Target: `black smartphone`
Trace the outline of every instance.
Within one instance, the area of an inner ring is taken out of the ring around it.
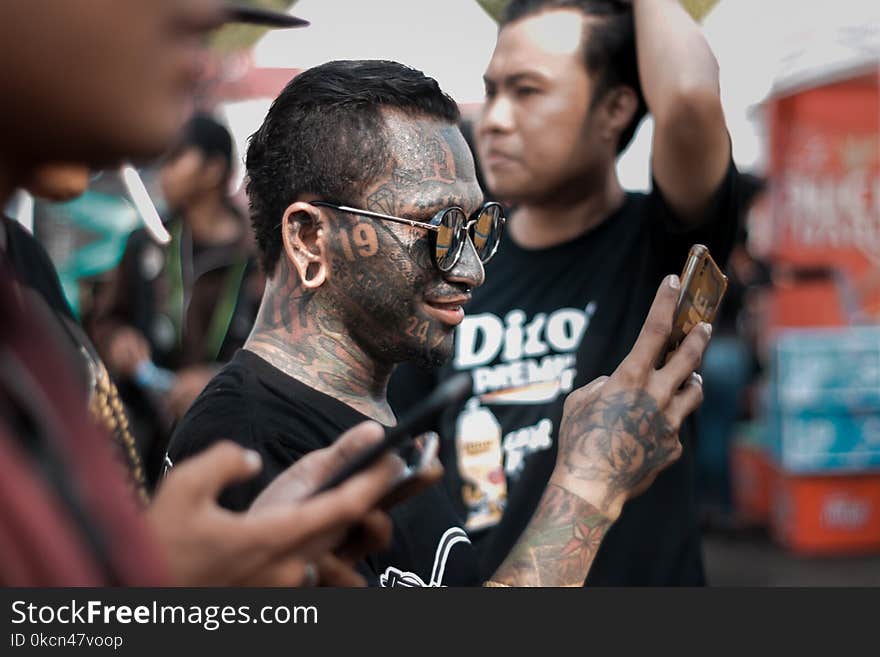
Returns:
[[[442,410],[450,405],[463,400],[471,395],[473,386],[472,376],[468,373],[461,373],[442,383],[407,413],[396,426],[386,429],[383,440],[360,454],[316,490],[314,495],[330,490],[371,465],[386,452],[393,449],[417,453],[409,443],[414,438],[435,426],[437,418]],[[402,454],[403,459],[408,460],[406,455]]]

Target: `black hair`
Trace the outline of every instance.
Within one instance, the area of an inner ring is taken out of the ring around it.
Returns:
[[[233,150],[232,138],[227,128],[208,114],[198,113],[189,119],[183,130],[175,150],[179,152],[187,148],[197,148],[207,159],[218,157],[224,161],[228,169],[232,168]]]
[[[334,61],[305,71],[290,81],[272,105],[261,127],[251,138],[246,158],[247,186],[253,226],[264,270],[271,275],[280,256],[282,242],[278,226],[286,208],[303,194],[314,194],[327,201],[356,206],[371,183],[387,170],[391,154],[382,110],[392,109],[414,117],[429,117],[452,123],[459,121],[459,111],[455,102],[441,90],[437,82],[419,71],[394,61]]]
[[[582,46],[586,69],[594,77],[596,82],[592,100],[593,107],[613,88],[622,85],[628,86],[635,91],[638,101],[638,106],[631,122],[620,135],[617,152],[621,153],[630,143],[640,122],[648,112],[639,78],[636,52],[634,20],[631,5],[617,0],[512,0],[507,6],[500,22],[501,27],[526,17],[556,9],[576,9],[586,16],[600,20],[585,24],[585,32],[582,38]]]

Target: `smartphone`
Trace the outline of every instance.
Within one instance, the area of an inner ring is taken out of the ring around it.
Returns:
[[[728,280],[711,256],[707,247],[701,244],[696,244],[691,247],[681,277],[681,286],[673,323],[672,331],[667,347],[666,354],[677,349],[693,327],[700,322],[713,323],[727,289]],[[661,362],[665,361],[665,356]]]
[[[415,444],[412,439],[435,426],[437,417],[443,409],[452,404],[462,401],[471,395],[473,384],[472,376],[468,373],[461,373],[443,382],[406,414],[396,426],[386,429],[383,440],[367,449],[357,456],[315,491],[314,495],[330,490],[371,465],[384,454],[393,449],[397,449],[413,473],[424,464],[425,454],[437,449],[433,445],[426,451],[425,447]]]

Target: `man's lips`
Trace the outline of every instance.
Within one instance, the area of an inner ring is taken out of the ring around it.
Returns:
[[[480,159],[481,163],[486,166],[514,163],[518,159],[507,153],[496,149],[489,149]]]
[[[430,316],[445,324],[452,326],[460,324],[464,317],[464,311],[462,305],[469,300],[469,296],[463,294],[463,296],[443,298],[441,299],[427,299],[424,304],[426,313]]]

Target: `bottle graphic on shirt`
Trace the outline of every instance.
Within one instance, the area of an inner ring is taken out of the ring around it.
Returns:
[[[456,448],[459,471],[462,479],[462,496],[467,512],[466,529],[471,531],[493,526],[500,520],[507,497],[507,484],[503,466],[502,431],[497,419],[489,409],[480,406],[478,398],[471,398],[456,423]]]

